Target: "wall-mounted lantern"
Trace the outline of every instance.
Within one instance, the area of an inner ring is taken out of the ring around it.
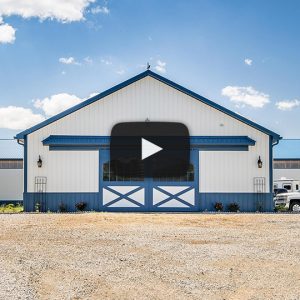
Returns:
[[[39,158],[37,162],[38,167],[41,168],[42,166],[42,160],[40,155],[39,154]]]
[[[259,158],[257,162],[258,166],[258,168],[262,168],[263,163],[260,156],[259,157]]]

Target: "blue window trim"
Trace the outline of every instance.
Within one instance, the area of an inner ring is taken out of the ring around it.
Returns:
[[[173,88],[202,102],[240,121],[272,137],[272,140],[275,141],[281,139],[280,135],[252,121],[206,98],[205,98],[178,84],[149,70],[147,70],[99,94],[77,105],[42,122],[16,135],[15,139],[24,139],[25,136],[35,131],[60,119],[70,114],[107,96],[137,81],[149,76]]]

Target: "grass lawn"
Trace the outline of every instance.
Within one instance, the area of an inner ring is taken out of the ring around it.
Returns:
[[[23,212],[23,206],[19,204],[8,204],[4,205],[1,205],[0,208],[0,213],[18,213]]]

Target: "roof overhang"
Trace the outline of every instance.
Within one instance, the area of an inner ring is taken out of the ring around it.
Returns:
[[[83,136],[61,135],[51,135],[42,141],[44,146],[49,146],[49,150],[96,150],[103,146],[107,147],[110,143],[110,137],[98,136]],[[198,148],[204,150],[243,150],[247,151],[249,146],[254,146],[256,141],[246,136],[190,136],[190,143],[193,148]]]

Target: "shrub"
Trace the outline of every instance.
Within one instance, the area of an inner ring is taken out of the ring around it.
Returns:
[[[287,209],[284,204],[283,205],[275,206],[274,209],[275,212],[287,212],[288,211],[288,207]]]
[[[233,202],[228,205],[228,210],[231,212],[235,212],[239,211],[239,204],[235,203],[237,202]]]
[[[62,201],[59,205],[59,212],[66,212],[67,211],[67,207],[66,206]]]
[[[87,203],[83,202],[78,202],[80,203],[76,203],[75,208],[76,206],[76,209],[80,211],[84,211],[85,207],[86,209]]]
[[[35,207],[35,212],[40,212],[41,206],[42,205],[38,202],[36,202]]]
[[[223,204],[220,202],[216,202],[214,206],[215,210],[218,211],[223,211]]]

